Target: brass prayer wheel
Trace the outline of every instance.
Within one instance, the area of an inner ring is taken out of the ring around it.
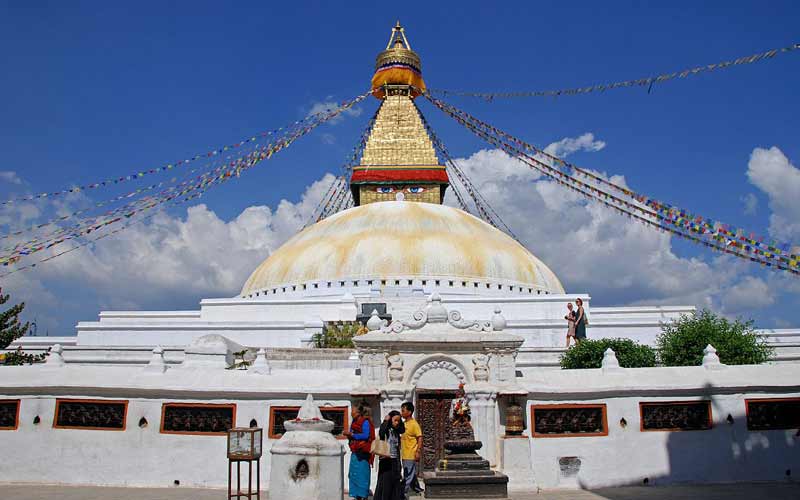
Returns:
[[[515,401],[511,401],[506,410],[506,421],[505,425],[506,431],[506,435],[521,435],[524,430],[524,421],[523,408]]]

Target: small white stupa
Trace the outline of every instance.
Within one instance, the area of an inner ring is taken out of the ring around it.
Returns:
[[[344,492],[344,480],[343,476],[345,451],[342,444],[331,433],[335,423],[324,419],[311,394],[308,394],[305,403],[300,409],[296,419],[284,423],[287,432],[271,447],[270,498],[306,500],[341,500]]]

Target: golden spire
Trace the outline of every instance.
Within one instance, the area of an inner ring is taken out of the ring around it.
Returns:
[[[440,164],[422,119],[412,99],[424,90],[419,57],[410,47],[403,28],[398,21],[391,34],[386,49],[379,54],[376,61],[376,72],[373,78],[373,94],[383,101],[366,142],[360,164],[354,167],[350,185],[355,203],[361,205],[373,202],[399,200],[441,204],[449,181],[445,167]]]
[[[377,55],[375,69],[375,73],[372,79],[373,95],[381,100],[385,95],[385,87],[396,85],[407,86],[406,92],[410,91],[413,98],[424,90],[425,84],[422,77],[420,56],[412,50],[403,28],[398,20],[396,25],[392,30],[386,49]]]

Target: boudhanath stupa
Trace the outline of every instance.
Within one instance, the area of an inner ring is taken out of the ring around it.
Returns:
[[[479,454],[510,478],[509,489],[568,488],[667,482],[783,479],[786,469],[800,469],[796,429],[758,428],[746,415],[756,415],[755,399],[799,401],[800,366],[789,341],[778,353],[780,364],[728,367],[715,363],[711,349],[704,367],[620,369],[611,354],[601,370],[559,370],[559,356],[564,352],[566,304],[581,298],[590,319],[589,338],[624,337],[652,344],[664,323],[695,310],[692,306],[591,307],[590,290],[567,290],[546,263],[508,234],[472,214],[442,203],[450,181],[413,100],[425,86],[420,58],[398,25],[377,60],[371,89],[381,105],[349,184],[355,205],[305,228],[272,253],[254,270],[236,297],[205,299],[192,311],[102,311],[97,321],[80,321],[75,337],[27,338],[18,343],[30,351],[51,348],[45,364],[21,367],[0,367],[0,429],[3,445],[31,467],[0,463],[0,481],[120,485],[225,487],[226,480],[225,428],[254,426],[265,427],[265,450],[286,431],[282,422],[293,419],[310,393],[338,437],[348,425],[350,405],[367,402],[377,419],[405,401],[415,401],[424,436],[423,471],[429,470],[443,455],[441,424],[456,390],[462,385],[472,409],[476,437],[484,443]],[[329,324],[363,323],[353,349],[316,348],[314,339]],[[523,432],[506,429],[507,416],[522,407]],[[739,442],[757,432],[764,438],[748,448]],[[262,478],[268,478],[270,463],[264,454]],[[694,432],[669,433],[685,424]]]

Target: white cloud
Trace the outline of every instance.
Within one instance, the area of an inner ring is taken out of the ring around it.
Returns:
[[[545,152],[558,157],[562,158],[579,151],[595,152],[604,149],[606,145],[605,141],[596,140],[593,133],[587,132],[576,138],[565,138],[549,145],[545,148]]]
[[[771,210],[769,232],[771,236],[785,240],[800,240],[800,170],[792,164],[779,148],[773,146],[769,149],[755,148],[752,153],[748,165],[747,176],[750,182],[766,194],[769,200],[769,206]]]
[[[721,303],[724,311],[729,311],[734,313],[738,313],[742,311],[749,311],[769,306],[775,304],[775,289],[762,279],[751,276],[746,276],[721,297]]]
[[[753,215],[757,212],[758,204],[758,198],[752,193],[748,193],[740,198],[740,200],[744,206],[743,211],[745,215]]]
[[[340,107],[340,103],[330,100],[325,100],[327,101],[314,102],[307,114],[307,117],[316,114],[330,112]],[[354,106],[345,110],[336,116],[330,119],[327,123],[333,125],[340,123],[346,117],[358,117],[363,113],[363,109],[358,106]]]
[[[46,329],[53,335],[72,334],[75,320],[91,320],[102,309],[167,309],[171,307],[196,307],[198,299],[217,296],[236,296],[249,275],[259,263],[304,225],[334,178],[330,173],[308,187],[298,202],[282,200],[275,209],[265,206],[251,206],[229,221],[223,220],[204,204],[189,207],[185,213],[174,217],[162,211],[147,223],[133,226],[115,236],[40,265],[34,270],[17,273],[4,278],[3,291],[12,293],[13,301],[27,301],[26,318],[39,320],[41,333]],[[35,262],[48,254],[43,252],[30,259]]]
[[[753,267],[727,256],[709,254],[700,258],[684,258],[675,253],[670,236],[655,231],[594,203],[590,203],[575,193],[533,172],[527,167],[497,150],[482,150],[467,158],[457,160],[481,193],[515,232],[525,246],[542,259],[560,277],[568,292],[589,292],[597,305],[679,304],[713,308],[733,315],[751,306],[734,296],[723,304],[723,297],[742,282],[749,291],[756,291],[757,282],[742,279]],[[562,145],[577,143],[578,139],[565,139],[550,146],[552,152]],[[771,305],[763,292],[754,307]],[[625,184],[625,178],[612,175],[613,182]],[[445,203],[454,204],[455,198],[449,193]],[[580,141],[587,144],[595,141],[589,133],[591,138]]]
[[[0,171],[0,181],[18,185],[22,183],[22,179],[18,176],[16,172],[12,171]]]
[[[321,134],[320,139],[322,143],[328,145],[332,145],[336,143],[336,137],[332,134],[328,133],[325,133]]]

